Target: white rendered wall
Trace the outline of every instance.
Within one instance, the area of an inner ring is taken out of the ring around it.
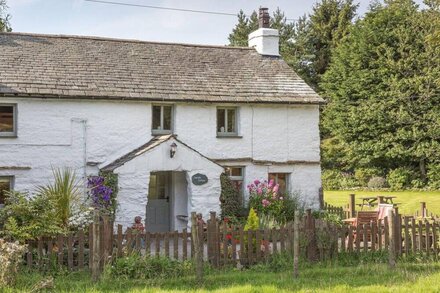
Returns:
[[[71,167],[77,170],[78,176],[98,174],[98,165],[103,165],[127,153],[151,139],[151,103],[143,102],[74,101],[42,99],[1,98],[0,103],[18,103],[18,138],[0,138],[0,176],[15,175],[15,189],[32,192],[37,185],[45,184],[52,178],[51,167]],[[175,135],[182,141],[211,159],[232,160],[221,164],[246,166],[246,184],[256,178],[267,178],[268,169],[289,168],[291,175],[292,190],[299,189],[304,195],[305,200],[315,206],[318,201],[318,191],[320,186],[319,121],[319,110],[317,105],[239,105],[239,133],[242,138],[216,138],[216,104],[175,103]],[[146,193],[148,189],[149,174],[120,174],[121,190],[121,198],[127,190],[135,191],[142,197],[126,199],[134,204],[146,204]],[[242,158],[270,161],[269,165],[254,165],[249,160],[241,162],[231,161]],[[132,184],[127,180],[137,175],[137,182]],[[160,166],[163,162],[156,159],[156,163]],[[201,205],[195,198],[194,204]],[[129,176],[126,181],[124,176]],[[84,167],[86,161],[88,166]]]

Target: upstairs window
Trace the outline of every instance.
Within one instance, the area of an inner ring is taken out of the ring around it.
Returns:
[[[226,167],[225,169],[225,173],[227,174],[233,185],[239,194],[240,198],[240,204],[244,206],[244,192],[243,188],[244,176],[244,167]]]
[[[172,133],[173,119],[173,106],[171,105],[153,105],[152,108],[152,134],[155,135],[170,134]]]
[[[272,180],[277,184],[279,185],[279,189],[278,193],[281,194],[286,194],[290,191],[288,189],[289,183],[288,181],[289,177],[289,173],[269,173],[269,181]]]
[[[237,108],[231,107],[220,107],[218,108],[217,109],[217,135],[220,136],[236,136],[238,135],[237,126]]]
[[[13,185],[13,177],[11,176],[8,176],[4,177],[0,177],[0,208],[4,206],[7,195],[8,192],[12,191]]]
[[[12,104],[0,104],[0,137],[12,137],[16,136],[17,127],[16,123],[17,113],[16,109],[16,105]]]

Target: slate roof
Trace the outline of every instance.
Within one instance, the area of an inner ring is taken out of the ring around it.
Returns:
[[[17,33],[0,33],[0,96],[42,97],[51,98],[149,100],[156,101],[176,101],[281,103],[320,103],[325,102],[279,57],[262,56],[253,49],[215,46],[163,43],[90,37]]]
[[[170,139],[174,139],[174,140],[202,156],[202,157],[223,168],[223,167],[216,162],[205,156],[199,152],[188,145],[179,140],[176,135],[172,134],[167,135],[155,136],[149,141],[143,145],[133,150],[101,168],[99,168],[103,171],[113,171],[117,168],[121,166],[135,158],[141,155],[158,146],[164,142],[168,141]]]

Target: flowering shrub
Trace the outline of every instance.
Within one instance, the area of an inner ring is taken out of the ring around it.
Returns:
[[[112,196],[113,190],[109,187],[104,184],[105,179],[101,176],[92,176],[88,178],[88,183],[87,185],[89,189],[89,195],[92,201],[93,207],[100,210],[105,213],[113,214],[112,205]]]
[[[71,214],[68,221],[68,225],[70,230],[75,230],[84,229],[90,224],[93,222],[93,212],[94,208],[92,207],[87,207],[83,205],[78,205],[74,207],[73,206]]]
[[[0,239],[0,287],[2,286],[13,285],[15,282],[23,255],[26,250],[26,246],[22,245],[17,242],[8,242],[3,239]]]
[[[279,184],[274,184],[273,180],[267,181],[268,180],[261,181],[257,179],[251,184],[247,186],[249,193],[249,202],[250,208],[253,208],[257,213],[260,220],[260,225],[263,227],[277,226],[293,220],[294,212],[297,208],[297,204],[296,199],[291,196],[279,193]]]

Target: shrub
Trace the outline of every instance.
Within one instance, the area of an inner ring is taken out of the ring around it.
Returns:
[[[41,236],[50,236],[65,232],[65,230],[56,214],[56,207],[53,201],[46,195],[42,194],[30,197],[26,194],[17,192],[10,192],[6,199],[6,204],[4,208],[0,210],[0,226],[4,227],[0,231],[0,235],[11,240],[16,240],[23,242],[28,239],[35,239]]]
[[[341,189],[341,183],[343,179],[343,177],[341,172],[337,170],[324,170],[322,174],[322,184],[324,189],[327,190],[337,190]]]
[[[341,188],[345,190],[359,187],[359,183],[358,182],[355,178],[353,174],[349,173],[342,173],[342,178],[340,184]]]
[[[174,278],[185,276],[193,273],[193,266],[192,262],[186,261],[180,261],[161,256],[157,257],[144,257],[138,254],[131,254],[129,256],[115,259],[113,263],[108,269],[107,274],[111,277],[118,277],[126,279],[133,279]]]
[[[221,206],[221,218],[228,217],[230,218],[235,217],[239,217],[241,213],[241,200],[240,195],[238,191],[235,187],[232,182],[227,175],[223,173],[220,178],[221,182],[221,194],[220,198]]]
[[[368,182],[368,188],[373,189],[378,189],[385,188],[387,185],[386,179],[382,177],[376,176],[377,177],[372,177]]]
[[[437,190],[440,190],[440,163],[438,162],[436,163],[432,163],[428,164],[427,169],[428,169],[427,174],[429,188]]]
[[[255,230],[259,229],[259,219],[254,209],[252,207],[249,212],[248,218],[246,224],[244,228],[245,231],[250,230]]]
[[[380,171],[374,168],[359,168],[355,170],[354,177],[357,181],[361,187],[367,187],[368,184],[371,178],[375,177],[380,175]]]
[[[387,180],[387,181],[389,185],[392,190],[401,190],[405,188],[410,187],[411,178],[413,174],[414,173],[410,170],[406,168],[397,168],[393,170],[392,170],[388,173]]]
[[[19,271],[20,265],[22,261],[23,255],[26,250],[26,245],[21,245],[17,242],[8,242],[3,239],[0,239],[0,287],[12,285],[14,284]]]

